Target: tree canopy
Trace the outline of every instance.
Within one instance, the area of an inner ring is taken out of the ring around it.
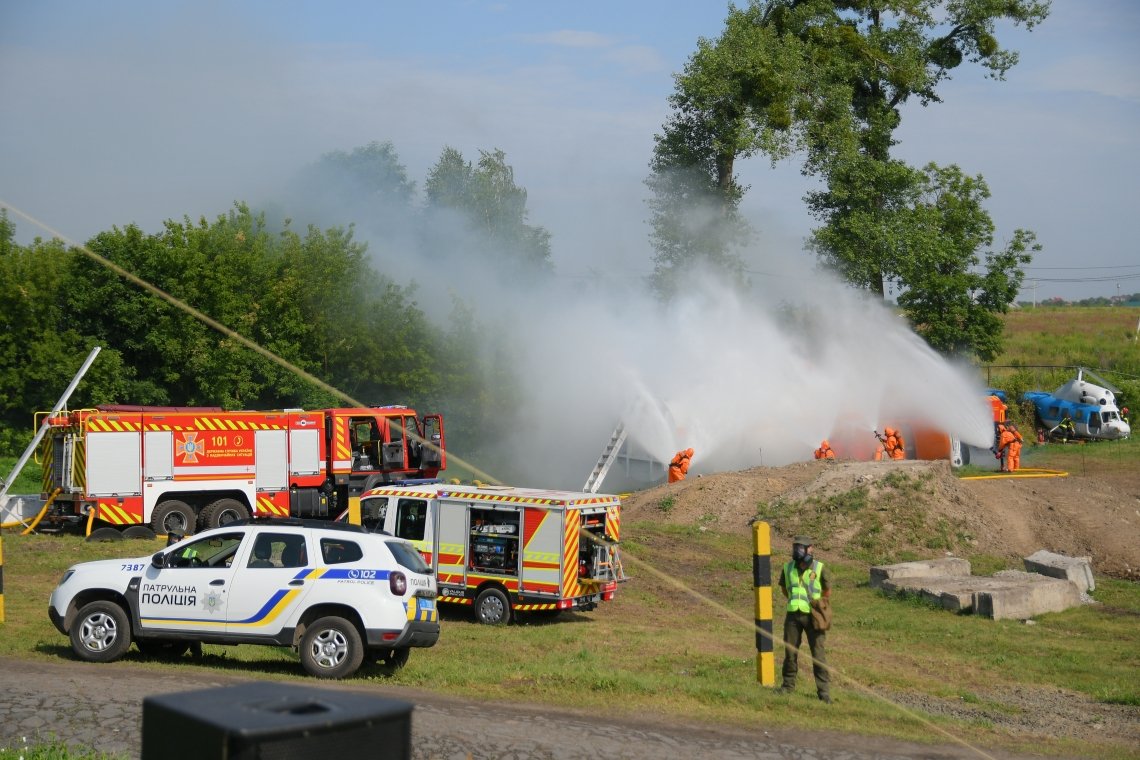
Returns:
[[[962,295],[987,311],[1004,311],[1008,302],[1000,300],[1019,286],[1022,266],[1035,246],[1032,233],[1017,229],[1010,244],[998,254],[979,250],[992,242],[992,220],[979,202],[989,194],[980,175],[967,183],[948,178],[957,168],[916,170],[890,155],[905,104],[915,102],[925,106],[940,103],[939,86],[962,64],[974,64],[998,80],[1018,61],[1017,52],[1002,47],[996,34],[999,23],[1033,27],[1048,16],[1049,2],[1034,0],[888,0],[752,0],[746,8],[731,7],[720,38],[701,41],[678,80],[671,102],[673,111],[656,146],[650,182],[657,210],[669,197],[656,189],[664,172],[683,170],[701,179],[705,192],[719,194],[722,208],[735,208],[743,191],[734,177],[735,160],[761,152],[772,160],[801,155],[804,174],[821,178],[825,188],[807,195],[808,207],[822,224],[810,242],[822,261],[856,285],[883,296],[887,282],[912,295],[899,302],[912,321],[926,325],[926,335],[938,348],[968,350],[984,358],[991,348],[978,342],[974,328],[965,339],[936,339],[954,327],[937,325],[917,305],[940,300],[918,292],[935,284],[919,276],[945,257],[946,245],[930,246],[931,226],[922,224],[935,175],[945,198],[964,193],[976,202],[963,202],[955,215],[943,217],[942,233],[958,235],[953,247],[965,272],[985,256],[986,274],[956,281]],[[699,249],[663,246],[655,215],[654,239],[658,264],[673,257],[693,262],[701,257]],[[959,233],[945,226],[959,224],[966,228]]]

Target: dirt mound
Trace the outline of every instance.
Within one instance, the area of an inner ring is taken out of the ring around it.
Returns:
[[[1140,472],[1084,477],[959,480],[946,462],[812,462],[707,475],[638,492],[624,499],[626,521],[649,520],[698,525],[728,531],[746,531],[753,518],[765,519],[773,528],[773,541],[786,543],[797,533],[813,534],[820,552],[862,561],[877,562],[954,554],[962,556],[992,555],[1018,566],[1021,558],[1041,548],[1072,556],[1090,556],[1097,573],[1134,580],[1140,576],[1140,548],[1136,539],[1140,522]]]

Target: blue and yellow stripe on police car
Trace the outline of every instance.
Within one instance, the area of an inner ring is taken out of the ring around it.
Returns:
[[[415,622],[438,622],[438,610],[434,600],[421,597],[414,597],[405,603],[407,613],[407,620]]]
[[[266,625],[278,618],[296,597],[302,589],[280,589],[273,594],[259,610],[249,617],[243,620],[233,621],[224,621],[225,625],[237,625],[249,627]],[[144,625],[153,624],[173,624],[189,626],[204,625],[219,625],[224,622],[217,618],[204,619],[195,618],[147,617],[140,619]]]
[[[269,625],[280,617],[301,592],[301,587],[277,590],[256,613],[243,620],[230,620],[223,623],[228,626],[239,626],[251,628]],[[369,580],[387,580],[390,570],[367,570],[317,567],[319,568],[303,568],[294,576],[293,580],[360,579],[364,573]],[[217,619],[157,617],[141,618],[142,624],[173,624],[191,627],[199,625],[217,625],[223,621]]]
[[[288,607],[300,592],[298,588],[286,590],[279,590],[255,613],[244,620],[227,621],[227,626],[240,626],[251,627],[268,625],[280,616]]]

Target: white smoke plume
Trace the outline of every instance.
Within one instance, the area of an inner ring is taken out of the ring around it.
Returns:
[[[449,292],[474,305],[478,319],[488,331],[512,341],[515,365],[510,368],[522,387],[514,432],[503,440],[482,440],[480,450],[510,471],[490,473],[519,485],[580,489],[618,422],[624,421],[634,455],[666,463],[678,449],[694,447],[693,474],[809,460],[821,440],[844,428],[874,447],[873,431],[902,422],[942,430],[983,449],[992,443],[991,413],[977,373],[949,362],[932,350],[889,307],[812,268],[804,251],[755,249],[747,252],[750,268],[779,272],[779,276],[754,274],[752,288],[743,295],[710,275],[693,277],[682,296],[665,308],[652,297],[644,282],[606,278],[585,284],[560,278],[524,285],[485,263],[487,254],[457,218],[437,218],[435,227],[454,225],[450,239],[469,241],[456,250],[437,250],[418,258],[392,242],[407,237],[395,229],[369,244],[381,271],[408,273],[421,283],[420,306],[440,320],[450,304]]]
[[[758,286],[744,299],[710,278],[695,282],[684,297],[664,311],[642,292],[627,292],[620,298],[566,294],[528,294],[512,306],[526,320],[512,320],[526,344],[522,375],[528,389],[517,435],[502,443],[536,484],[581,487],[618,420],[624,420],[631,441],[658,461],[667,462],[679,448],[695,448],[691,474],[785,464],[811,458],[813,450],[839,426],[848,425],[863,431],[870,446],[874,430],[903,421],[925,424],[983,448],[991,445],[992,422],[983,386],[976,376],[937,355],[887,308],[818,273],[809,282],[780,280],[778,295]]]

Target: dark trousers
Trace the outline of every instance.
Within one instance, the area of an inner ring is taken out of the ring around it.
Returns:
[[[813,660],[813,670],[818,696],[829,696],[829,672],[826,667],[826,632],[813,630],[811,613],[795,612],[788,612],[784,621],[783,638],[785,645],[785,654],[783,664],[783,688],[794,689],[798,670],[798,651],[805,633],[807,638]]]

